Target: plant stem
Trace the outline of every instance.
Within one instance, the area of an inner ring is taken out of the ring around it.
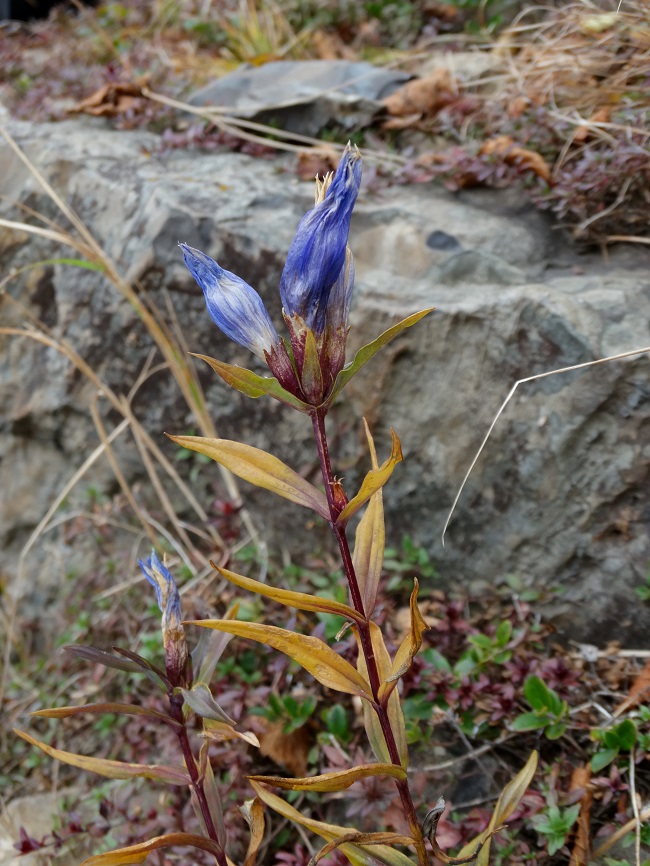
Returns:
[[[330,524],[338,544],[344,570],[348,583],[352,602],[356,611],[364,617],[364,621],[356,623],[365,660],[374,701],[373,706],[377,715],[392,763],[401,766],[399,752],[386,707],[379,700],[378,696],[381,680],[372,642],[369,621],[365,611],[363,601],[348,542],[345,528],[337,524],[337,519],[342,509],[336,502],[334,491],[336,482],[332,472],[325,427],[325,410],[314,409],[311,415],[315,441],[330,512]],[[407,780],[395,782],[414,842],[420,866],[428,866],[429,860]]]
[[[217,830],[214,823],[194,756],[192,752],[182,710],[184,700],[182,696],[169,693],[169,699],[172,717],[182,725],[176,732],[190,778],[193,789],[197,799],[209,838],[214,842],[218,849],[214,855],[219,866],[228,866],[226,855],[218,836]]]

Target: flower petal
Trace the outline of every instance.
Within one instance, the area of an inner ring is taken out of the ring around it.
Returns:
[[[186,265],[203,291],[210,316],[217,325],[229,338],[245,347],[263,359],[280,340],[259,294],[241,278],[219,266],[215,261],[205,254],[184,244],[180,244]]]

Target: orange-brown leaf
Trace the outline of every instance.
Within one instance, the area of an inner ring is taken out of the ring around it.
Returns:
[[[516,166],[526,170],[531,170],[549,184],[551,180],[551,169],[542,156],[537,152],[521,147],[509,135],[503,135],[486,140],[478,152],[483,155],[494,154],[502,158],[506,164]]]
[[[383,100],[384,106],[389,114],[394,117],[406,117],[410,116],[429,117],[433,116],[442,108],[454,101],[458,96],[458,86],[448,69],[438,68],[425,78],[417,79],[408,82]]]
[[[90,857],[83,861],[81,866],[127,866],[142,863],[152,851],[172,846],[190,846],[202,849],[214,855],[219,851],[218,847],[213,841],[202,836],[192,834],[177,832],[158,837],[133,845]]]
[[[395,431],[391,428],[392,443],[390,456],[379,468],[370,470],[366,475],[357,494],[347,504],[336,520],[339,525],[345,526],[350,518],[379,490],[387,483],[395,467],[403,458],[400,441]]]
[[[287,778],[283,777],[254,775],[247,778],[283,789],[290,790],[300,790],[324,792],[335,792],[344,790],[360,779],[378,775],[387,775],[398,780],[405,780],[407,774],[403,768],[391,763],[387,764],[372,763],[372,764],[359,765],[346,770],[302,778]]]
[[[572,774],[569,790],[573,791],[582,790],[582,795],[580,799],[580,812],[577,820],[575,836],[568,866],[587,866],[590,858],[590,847],[591,831],[590,822],[593,793],[590,785],[591,771],[590,764],[576,767]]]
[[[299,634],[283,629],[265,624],[223,620],[201,620],[188,623],[220,631],[249,639],[272,647],[293,659],[323,685],[334,690],[369,698],[372,696],[369,684],[350,663],[341,657],[325,643],[317,638]]]

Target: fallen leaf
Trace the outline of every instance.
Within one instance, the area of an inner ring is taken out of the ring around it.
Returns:
[[[617,706],[613,712],[613,717],[619,717],[621,714],[643,702],[650,701],[650,658],[649,658],[633,683],[626,698]]]
[[[489,155],[493,154],[502,157],[506,164],[516,166],[526,170],[531,170],[548,183],[551,181],[551,172],[550,168],[542,156],[537,152],[521,147],[507,134],[486,140],[478,152],[482,155]]]
[[[282,722],[276,723],[267,723],[265,731],[259,737],[261,755],[269,758],[296,777],[304,777],[307,772],[307,759],[311,743],[311,738],[305,725],[290,733],[284,733]]]
[[[297,173],[300,179],[312,181],[317,176],[322,177],[329,172],[336,170],[340,159],[340,154],[334,147],[327,145],[323,145],[314,148],[308,151],[303,151],[298,154],[297,167]]]
[[[319,29],[312,34],[311,41],[313,47],[318,58],[322,60],[334,60],[341,59],[353,61],[358,59],[357,53],[349,46],[345,43],[337,33]]]
[[[580,798],[580,812],[577,820],[575,837],[568,866],[587,866],[590,854],[590,817],[593,795],[590,785],[591,771],[588,764],[574,769],[569,788],[570,792],[582,790],[582,794]]]
[[[603,106],[592,113],[587,122],[576,127],[573,139],[573,143],[583,143],[588,139],[593,137],[593,130],[589,128],[589,124],[602,123],[610,122],[611,112],[609,107]]]
[[[144,100],[140,86],[131,82],[107,83],[90,96],[69,109],[69,113],[84,113],[96,116],[106,116],[110,117],[136,110],[143,110]]]
[[[414,80],[408,82],[383,100],[386,111],[393,117],[405,118],[414,116],[419,118],[433,116],[441,109],[458,98],[458,84],[446,68],[437,68],[428,77]]]

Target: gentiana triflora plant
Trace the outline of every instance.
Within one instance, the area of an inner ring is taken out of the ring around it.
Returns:
[[[415,579],[410,601],[410,628],[394,655],[389,654],[381,629],[373,620],[383,563],[385,536],[382,490],[402,456],[399,438],[393,430],[391,453],[380,465],[368,424],[364,425],[372,467],[358,490],[350,496],[333,472],[325,422],[331,404],[355,374],[388,342],[431,312],[430,308],[413,314],[383,333],[346,363],[345,353],[355,266],[347,238],[361,180],[361,157],[357,148],[346,147],[336,172],[316,181],[315,206],[300,221],[281,276],[280,293],[287,336],[279,335],[258,293],[242,279],[223,268],[204,253],[181,243],[185,263],[203,292],[209,314],[224,334],[266,361],[271,377],[200,355],[227,384],[250,397],[269,396],[310,417],[322,478],[322,489],[307,481],[282,461],[267,452],[236,441],[188,436],[170,436],[176,444],[211,458],[241,478],[313,511],[330,524],[349,589],[349,603],[269,585],[218,567],[219,574],[239,588],[302,611],[343,616],[359,647],[356,668],[321,639],[260,622],[239,621],[236,606],[222,618],[183,623],[179,595],[174,579],[155,552],[139,566],[155,589],[161,611],[165,661],[163,670],[128,649],[109,652],[89,647],[72,648],[81,658],[126,672],[143,672],[167,693],[166,713],[131,704],[98,704],[38,711],[36,715],[54,718],[97,712],[144,715],[154,724],[166,725],[176,734],[182,759],[177,764],[143,765],[76,755],[49,746],[20,731],[20,735],[56,759],[110,778],[146,777],[170,785],[188,785],[198,821],[196,834],[172,833],[87,859],[84,866],[115,866],[143,861],[152,850],[172,846],[193,846],[211,852],[219,866],[231,866],[221,795],[210,760],[210,742],[241,738],[256,747],[256,735],[242,730],[220,707],[209,686],[216,665],[233,635],[260,643],[291,657],[324,687],[362,700],[365,731],[377,761],[303,779],[250,775],[252,798],[240,807],[250,829],[250,844],[242,866],[253,866],[264,834],[265,806],[323,838],[325,844],[312,859],[313,865],[337,848],[356,866],[378,862],[392,866],[425,866],[433,856],[451,863],[488,862],[491,838],[517,806],[535,772],[537,754],[503,790],[488,828],[452,859],[439,849],[435,830],[445,802],[441,800],[425,815],[417,815],[407,775],[408,749],[399,685],[419,650],[426,625],[418,607],[418,583]],[[300,811],[273,791],[340,792],[362,778],[381,775],[397,787],[407,832],[364,832],[319,821]],[[210,630],[190,654],[185,634],[188,625]],[[350,519],[363,510],[352,545],[348,530]],[[197,741],[194,716],[201,718],[202,738]]]

